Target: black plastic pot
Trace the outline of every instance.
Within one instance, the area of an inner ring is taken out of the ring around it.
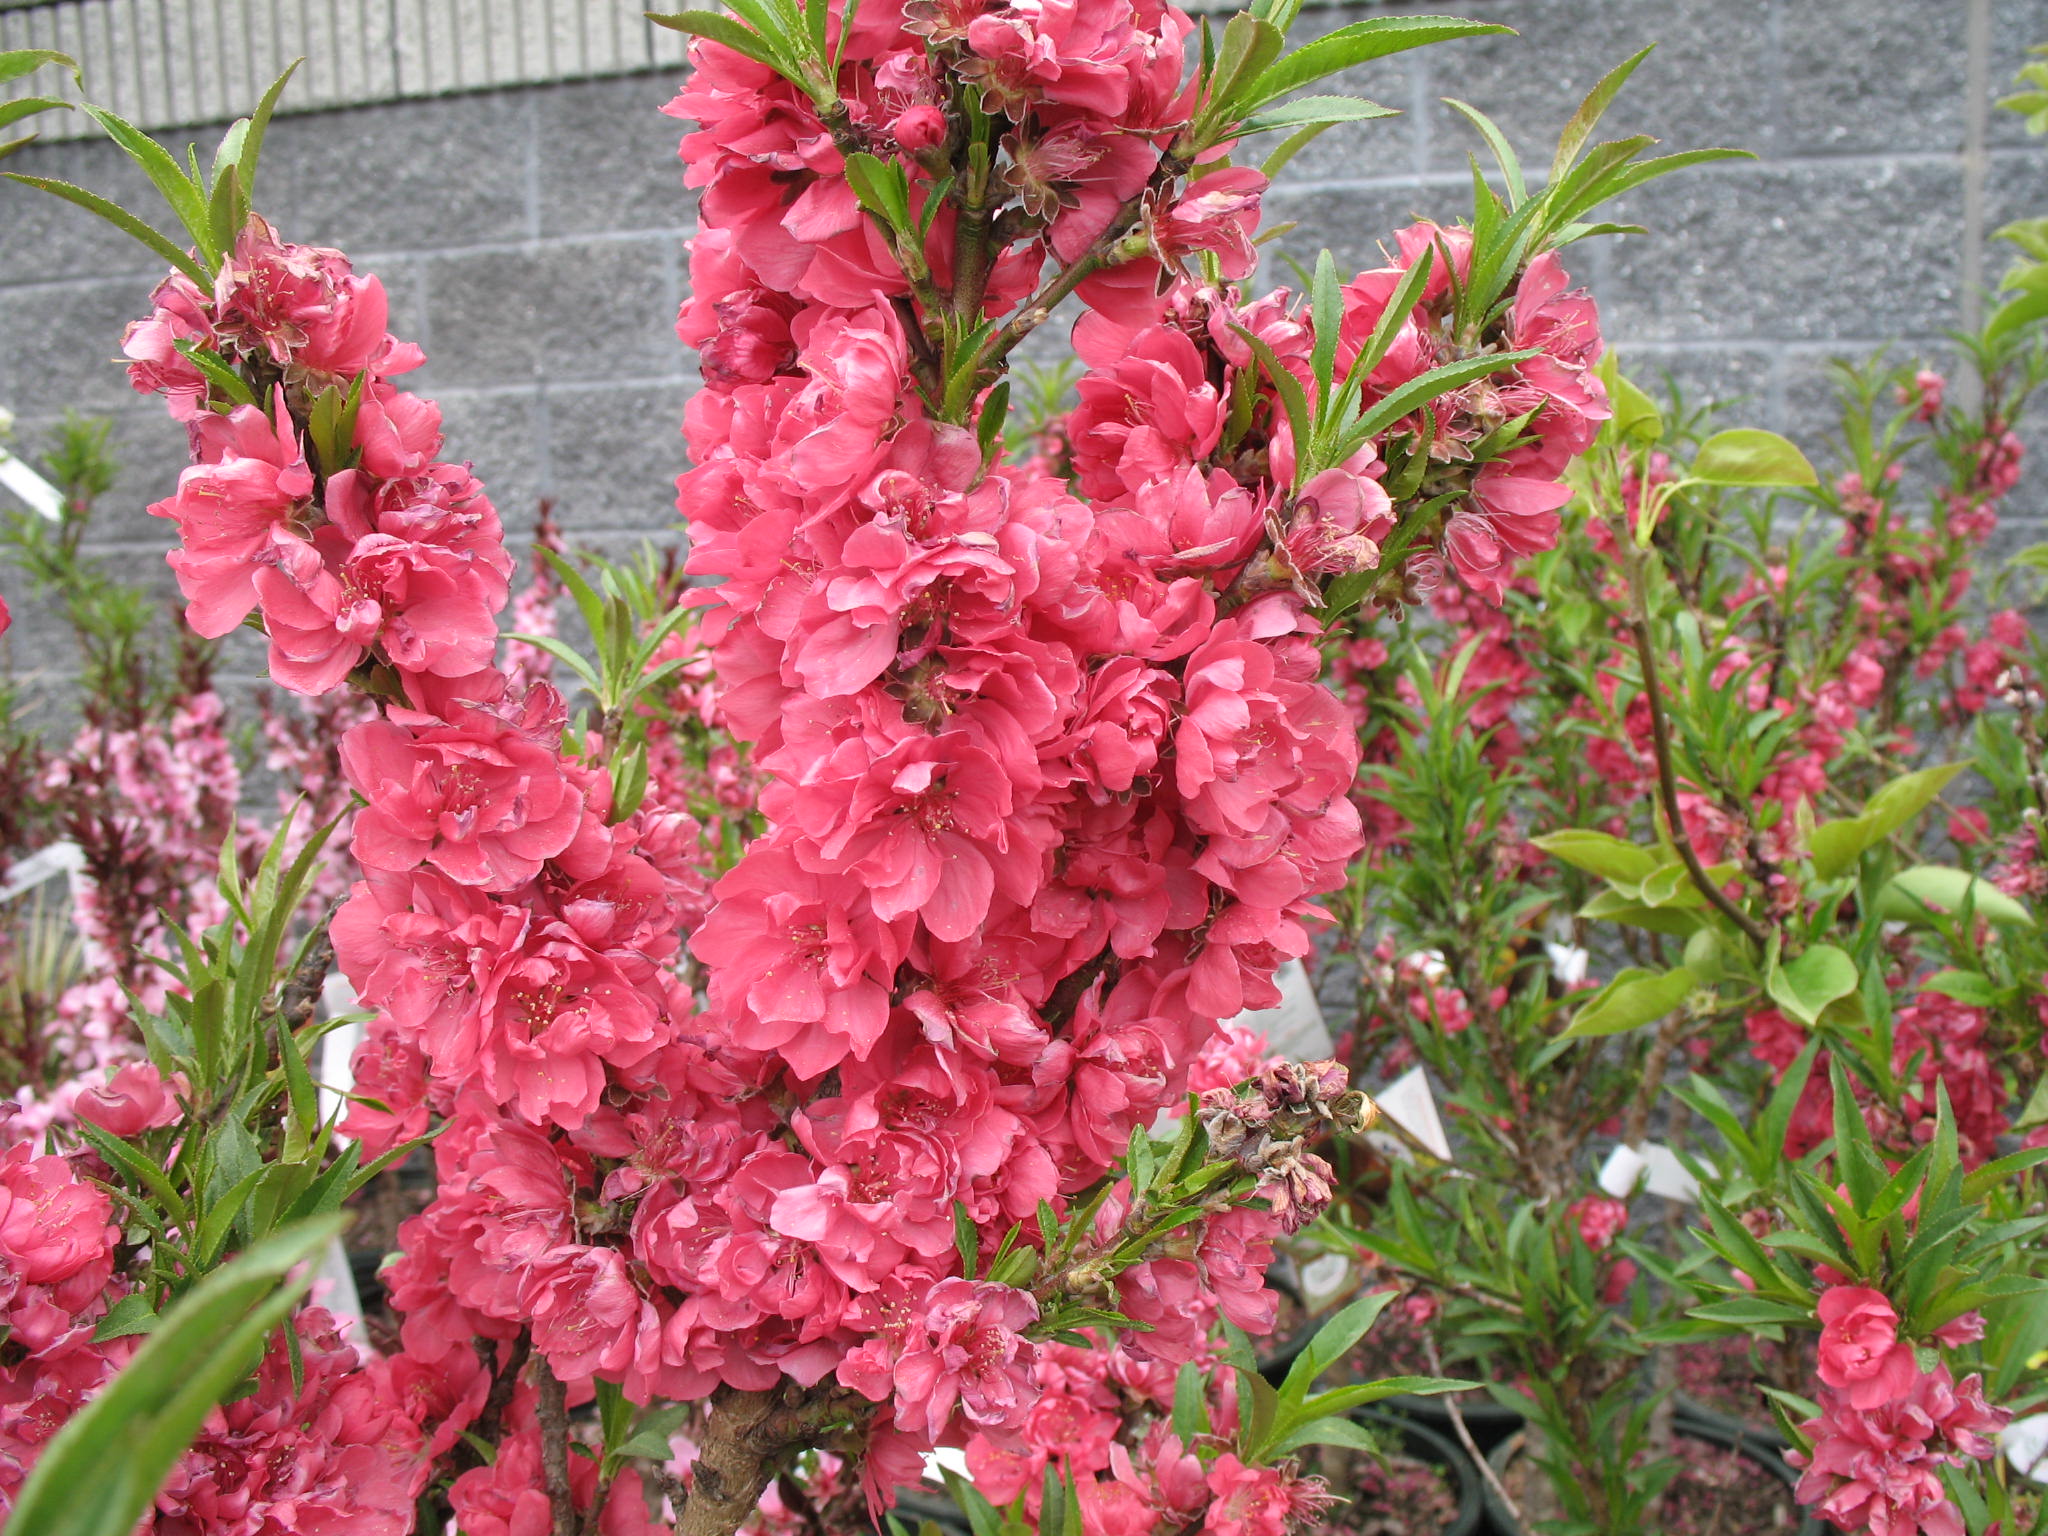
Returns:
[[[1745,1419],[1711,1407],[1681,1392],[1673,1395],[1674,1420],[1691,1425],[1698,1425],[1724,1435],[1739,1435],[1758,1445],[1779,1453],[1788,1447],[1784,1437],[1771,1422]]]
[[[1470,1434],[1482,1452],[1489,1451],[1523,1424],[1522,1415],[1479,1392],[1466,1392],[1458,1396],[1458,1406]],[[1377,1409],[1417,1423],[1447,1439],[1455,1441],[1455,1431],[1445,1397],[1402,1394],[1382,1401]],[[1259,1373],[1278,1387],[1321,1323],[1319,1319],[1299,1329],[1287,1339],[1258,1354]]]
[[[1773,1448],[1760,1444],[1746,1433],[1724,1431],[1701,1423],[1682,1420],[1674,1416],[1674,1430],[1683,1436],[1739,1452],[1767,1475],[1778,1479],[1789,1489],[1796,1487],[1800,1474]],[[1483,1490],[1487,1517],[1496,1536],[1527,1536],[1526,1528],[1510,1514],[1489,1482]],[[1523,1436],[1505,1438],[1487,1457],[1497,1476],[1502,1476],[1523,1447]],[[1792,1529],[1799,1536],[1826,1536],[1827,1527],[1820,1520],[1800,1512]]]
[[[1442,1528],[1440,1536],[1477,1536],[1485,1516],[1484,1482],[1475,1464],[1463,1448],[1448,1437],[1409,1417],[1364,1409],[1354,1416],[1365,1425],[1397,1438],[1401,1452],[1414,1460],[1445,1469],[1452,1477],[1459,1507],[1452,1521]],[[1346,1492],[1342,1488],[1332,1490],[1340,1495]],[[1418,1531],[1414,1536],[1432,1536]]]
[[[904,1527],[914,1533],[927,1523],[936,1527],[947,1536],[972,1536],[972,1525],[949,1497],[933,1488],[922,1486],[898,1490],[898,1502],[894,1513]],[[878,1532],[888,1529],[885,1524],[874,1529]]]
[[[1468,1431],[1482,1452],[1490,1452],[1522,1426],[1524,1421],[1519,1412],[1496,1402],[1484,1393],[1467,1391],[1458,1395],[1457,1404]],[[1401,1395],[1383,1401],[1379,1406],[1386,1411],[1417,1423],[1445,1438],[1455,1441],[1455,1430],[1448,1407],[1449,1397]]]

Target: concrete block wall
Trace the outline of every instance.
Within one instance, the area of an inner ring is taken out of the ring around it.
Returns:
[[[1268,202],[1268,222],[1295,221],[1282,249],[1307,261],[1325,243],[1354,268],[1412,214],[1454,217],[1466,200],[1474,133],[1437,98],[1455,95],[1492,114],[1539,168],[1576,100],[1606,68],[1651,41],[1659,44],[1609,117],[1612,130],[1658,134],[1668,150],[1728,144],[1759,158],[1690,170],[1638,192],[1619,211],[1652,233],[1579,247],[1572,265],[1600,299],[1608,330],[1638,373],[1667,369],[1692,398],[1741,399],[1736,419],[1788,430],[1820,449],[1827,422],[1827,360],[1879,348],[1940,355],[2002,263],[1988,236],[2007,219],[2048,212],[2048,147],[1990,108],[2035,41],[2048,40],[2048,0],[1466,0],[1454,9],[1520,29],[1381,62],[1340,83],[1407,115],[1331,132],[1297,160]],[[675,536],[671,480],[684,464],[676,426],[693,377],[672,333],[692,216],[674,155],[679,126],[658,113],[677,85],[673,73],[653,72],[307,113],[279,120],[266,150],[259,201],[290,238],[340,246],[391,286],[395,329],[424,343],[431,361],[417,384],[442,403],[452,453],[474,461],[511,529],[525,528],[540,497],[552,497],[571,538],[613,548]],[[0,187],[0,404],[15,410],[29,452],[68,406],[115,417],[124,473],[103,511],[98,547],[163,583],[168,529],[145,514],[183,465],[182,437],[107,361],[157,273],[147,255],[65,204]],[[145,189],[105,145],[84,141],[35,146],[10,166],[100,187],[141,208]],[[66,659],[46,617],[17,602],[22,621],[0,649],[60,691]],[[2048,461],[2036,461],[2014,506],[2005,546],[2048,538]],[[2024,425],[2036,455],[2048,456],[2048,410]],[[1361,11],[1316,12],[1303,30],[1331,28]],[[251,677],[261,661],[241,645],[229,667]]]

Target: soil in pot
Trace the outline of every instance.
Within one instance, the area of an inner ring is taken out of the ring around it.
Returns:
[[[1731,1432],[1738,1431],[1772,1445],[1784,1444],[1761,1388],[1771,1384],[1799,1392],[1815,1373],[1815,1336],[1803,1332],[1792,1335],[1783,1345],[1737,1337],[1703,1341],[1674,1350],[1679,1413],[1685,1418]]]
[[[1484,1509],[1477,1471],[1461,1450],[1426,1428],[1389,1415],[1361,1414],[1359,1419],[1380,1434],[1385,1456],[1335,1447],[1317,1447],[1303,1458],[1308,1469],[1323,1475],[1333,1494],[1346,1501],[1329,1509],[1316,1529],[1326,1536],[1468,1536],[1478,1530]]]
[[[1398,1376],[1431,1376],[1440,1374],[1468,1379],[1485,1379],[1488,1370],[1480,1363],[1446,1360],[1442,1372],[1433,1369],[1420,1332],[1403,1318],[1400,1306],[1390,1307],[1329,1379],[1363,1382]],[[1490,1450],[1523,1423],[1520,1413],[1499,1404],[1483,1391],[1468,1391],[1457,1395],[1457,1404],[1468,1431],[1482,1452]],[[1402,1395],[1382,1401],[1380,1409],[1416,1423],[1449,1440],[1457,1439],[1447,1397]]]
[[[1796,1473],[1772,1451],[1739,1434],[1726,1434],[1703,1425],[1680,1424],[1673,1452],[1682,1465],[1664,1494],[1650,1527],[1662,1536],[1777,1536],[1782,1533],[1816,1536],[1823,1528],[1805,1514],[1793,1494]],[[1551,1483],[1534,1459],[1520,1454],[1526,1434],[1517,1434],[1504,1441],[1489,1458],[1524,1519],[1518,1525],[1489,1493],[1490,1515],[1502,1536],[1522,1536],[1564,1516]]]

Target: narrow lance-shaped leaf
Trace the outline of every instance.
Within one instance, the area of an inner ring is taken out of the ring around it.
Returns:
[[[127,1536],[147,1510],[162,1482],[217,1403],[256,1362],[267,1336],[285,1320],[314,1278],[309,1271],[289,1283],[286,1278],[343,1230],[347,1220],[336,1215],[280,1233],[203,1280],[165,1314],[125,1368],[57,1432],[23,1485],[7,1527],[10,1536]]]
[[[1443,16],[1373,17],[1345,26],[1283,57],[1257,77],[1232,107],[1245,115],[1301,87],[1364,62],[1451,39],[1512,32],[1506,26]]]

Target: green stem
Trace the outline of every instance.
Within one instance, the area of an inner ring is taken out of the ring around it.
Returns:
[[[1661,802],[1673,842],[1696,890],[1729,920],[1761,951],[1765,947],[1769,934],[1710,877],[1693,846],[1680,811],[1668,720],[1661,695],[1654,647],[1651,638],[1641,552],[1630,546],[1625,560],[1635,610],[1630,624],[1651,716],[1653,744]]]

